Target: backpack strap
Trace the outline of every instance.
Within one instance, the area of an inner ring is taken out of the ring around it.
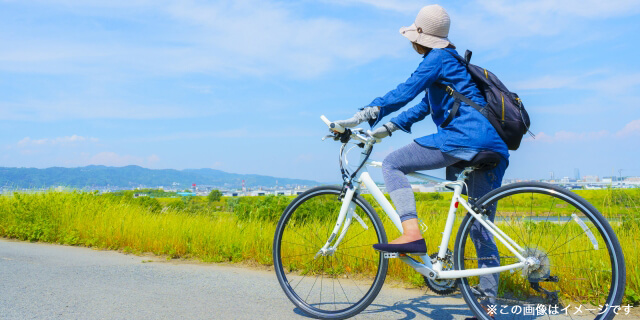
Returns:
[[[456,91],[452,87],[445,84],[441,82],[436,82],[436,85],[443,90],[448,94],[454,98],[454,103],[448,117],[441,125],[442,128],[446,127],[453,119],[457,113],[460,106],[460,101],[464,102],[469,105],[476,109],[477,111],[482,112],[483,107],[481,107],[477,104],[462,94]],[[451,55],[462,64],[466,69],[471,58],[472,52],[468,50],[465,53],[465,58],[460,57],[460,56],[449,51],[442,49]]]
[[[445,120],[440,127],[444,128],[451,122],[457,113],[460,106],[461,101],[469,105],[478,111],[482,112],[483,107],[481,107],[477,104],[462,94],[454,90],[452,87],[440,82],[436,82],[436,86],[442,89],[448,94],[454,98],[454,102],[451,110],[448,116]]]

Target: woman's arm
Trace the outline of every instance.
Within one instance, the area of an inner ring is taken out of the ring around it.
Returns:
[[[420,103],[405,111],[400,114],[392,119],[391,118],[391,122],[395,124],[398,128],[407,133],[411,133],[411,127],[413,123],[423,120],[426,116],[430,114],[430,107],[427,96],[425,96]]]
[[[440,52],[434,50],[427,54],[414,73],[405,82],[398,85],[396,89],[392,90],[382,97],[378,97],[365,107],[376,106],[380,106],[380,112],[376,119],[369,120],[369,124],[373,127],[383,118],[387,115],[400,109],[417,96],[421,92],[432,85],[435,81],[439,79],[441,75],[442,65]]]

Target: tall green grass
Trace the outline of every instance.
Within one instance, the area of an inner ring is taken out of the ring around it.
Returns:
[[[275,196],[224,198],[218,202],[211,203],[202,198],[163,198],[159,199],[145,198],[134,199],[130,197],[87,193],[66,193],[48,192],[37,194],[18,194],[0,197],[0,236],[29,241],[39,241],[117,250],[136,253],[148,252],[173,258],[189,258],[209,262],[238,262],[247,261],[264,265],[272,265],[272,242],[277,220],[293,197]],[[624,302],[637,303],[640,284],[639,256],[635,249],[640,239],[640,213],[638,209],[640,194],[639,190],[585,190],[578,193],[592,203],[606,216],[623,219],[613,225],[622,245],[627,265],[627,293]],[[417,205],[420,217],[430,229],[425,234],[428,247],[434,252],[439,245],[451,197],[451,193],[439,194],[416,194]],[[414,286],[423,284],[423,277],[404,264],[392,262],[388,273],[390,277]],[[571,293],[574,297],[593,298],[599,295],[596,278],[576,283]],[[373,199],[364,195],[380,215],[390,240],[398,236],[398,232]],[[547,207],[555,205],[541,200],[533,210],[534,214],[544,214]],[[321,217],[324,209],[319,209],[319,216],[309,218],[311,227],[314,223],[325,225]],[[465,214],[458,214],[456,227]],[[509,286],[509,281],[502,281],[501,286]],[[368,273],[374,270],[361,270]]]
[[[131,201],[126,198],[108,197],[85,193],[44,193],[26,195],[16,194],[11,197],[0,197],[0,236],[30,241],[40,241],[121,250],[138,253],[149,252],[174,258],[193,258],[212,262],[252,260],[267,265],[272,263],[270,248],[275,227],[274,223],[246,222],[239,221],[234,215],[223,212],[195,213],[188,209],[183,210],[179,209],[157,210],[156,206]]]

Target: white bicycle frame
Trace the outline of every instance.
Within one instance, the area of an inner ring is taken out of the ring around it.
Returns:
[[[443,184],[454,189],[454,192],[437,257],[433,264],[428,254],[421,256],[422,263],[405,254],[401,254],[397,257],[423,275],[431,279],[453,279],[497,273],[533,265],[537,263],[533,257],[525,258],[522,254],[525,250],[486,217],[476,212],[461,195],[467,174],[473,171],[473,167],[466,167],[458,176],[457,181],[451,181],[416,172],[407,175],[419,179]],[[502,244],[519,259],[517,263],[496,267],[455,270],[443,270],[442,262],[445,258],[459,204],[463,207]],[[353,186],[347,189],[342,200],[342,206],[335,226],[326,243],[315,256],[332,254],[339,249],[339,245],[347,232],[354,218],[366,229],[369,228],[355,212],[355,203],[352,198],[360,189],[363,184],[402,234],[403,230],[401,222],[398,214],[368,173],[367,167],[382,167],[381,162],[366,160],[367,148],[372,148],[374,141],[368,141],[361,141],[366,144],[360,158],[365,164],[353,179]],[[328,120],[323,117],[323,121],[328,124]],[[337,240],[333,242],[337,235]]]

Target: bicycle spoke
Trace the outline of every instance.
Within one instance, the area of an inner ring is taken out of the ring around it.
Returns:
[[[370,261],[375,263],[376,261],[374,260],[362,257],[358,257],[353,255],[347,254],[343,252],[340,253],[340,254],[348,256],[354,258],[358,259],[362,259]]]
[[[335,289],[335,274],[333,278],[332,276],[332,286],[334,305],[334,311],[337,310],[336,298]],[[334,261],[334,257],[331,257],[331,266],[332,272],[335,272],[333,261]]]
[[[580,250],[568,252],[563,253],[549,254],[545,255],[548,257],[552,256],[563,255],[575,253],[582,252],[595,251],[606,250],[606,248],[600,248],[598,249],[590,249]]]
[[[566,228],[566,227],[571,220],[567,220],[563,225],[563,227],[558,234],[563,234],[563,232]],[[557,242],[558,238],[557,237],[554,241],[554,242],[551,246],[552,249],[554,246]],[[572,212],[572,216],[574,214],[577,209],[577,208]]]
[[[325,266],[325,259],[323,259],[323,263],[321,276],[320,291],[320,299],[319,304],[322,304],[322,296],[323,282]]]
[[[302,277],[298,283],[294,288],[294,290],[296,289],[308,274],[308,273],[306,274]],[[312,264],[312,271],[314,266],[315,267],[316,260],[314,260]]]
[[[531,287],[529,283],[545,276],[547,271],[552,276],[557,277],[558,281],[541,281],[540,285],[548,291],[564,293],[566,298],[559,297],[559,304],[572,307],[567,313],[559,312],[558,316],[545,313],[546,319],[569,318],[582,318],[573,316],[574,307],[582,307],[582,316],[596,317],[600,310],[592,307],[619,302],[623,294],[620,283],[612,280],[620,273],[620,264],[615,266],[608,260],[618,253],[611,249],[614,244],[609,240],[616,237],[608,230],[603,230],[595,220],[599,214],[596,209],[576,200],[577,196],[563,189],[538,183],[533,184],[529,190],[524,182],[510,187],[506,187],[502,194],[498,191],[491,199],[491,203],[479,203],[484,208],[498,207],[503,210],[496,210],[496,226],[515,240],[522,241],[526,256],[539,257],[542,267],[535,267],[529,272],[504,272],[500,274],[497,300],[501,304],[518,305],[522,306],[539,304],[543,301],[549,302],[550,296]],[[454,251],[455,263],[472,267],[477,259],[478,266],[482,265],[480,253],[467,246],[472,245],[482,247],[487,253],[492,246],[491,238],[483,237],[472,242],[469,237],[478,235],[472,221],[465,221],[462,225],[467,229],[464,233],[464,246],[458,244]],[[473,294],[469,288],[461,291],[474,306],[476,313],[481,309],[480,304],[486,302],[483,297]],[[508,265],[518,260],[512,254],[506,255],[500,241],[496,241],[500,258],[500,266]],[[462,282],[463,287],[479,284],[482,276],[473,276]],[[523,318],[513,314],[509,315],[497,315],[496,319]],[[586,225],[576,221],[576,214]],[[485,235],[486,229],[480,234]],[[584,289],[586,284],[588,291]]]
[[[348,277],[354,284],[359,291],[363,294],[364,294],[358,285],[352,277]],[[336,257],[337,259],[337,254]]]
[[[513,217],[517,217],[517,210],[514,202],[513,197],[510,197],[514,211]],[[527,242],[524,241],[524,232],[521,232],[521,235],[520,239],[524,245],[527,245]],[[512,219],[510,217],[509,221],[510,223]],[[513,223],[512,226],[513,228]],[[515,230],[514,231],[515,233]]]
[[[301,235],[294,229],[292,231],[294,232],[303,239],[307,241],[306,242],[311,244],[313,245],[317,245],[317,243],[309,240],[305,237]]]
[[[301,244],[300,244],[293,242],[283,240],[281,241],[287,243],[301,246],[310,248],[315,249],[314,247],[309,246]]]
[[[282,259],[286,258],[290,258],[294,257],[303,256],[309,255],[316,254],[315,252],[310,252],[312,253],[307,253],[294,255],[290,256],[282,257]]]
[[[549,254],[553,252],[559,248],[572,241],[578,237],[584,234],[586,234],[586,232],[591,230],[595,225],[590,227],[586,230],[583,230],[583,232],[577,235],[561,245],[549,251],[547,254]]]
[[[357,310],[355,307],[370,303],[380,289],[383,282],[378,280],[386,275],[387,261],[373,255],[373,251],[366,249],[384,238],[384,229],[379,220],[374,220],[375,213],[362,204],[362,198],[355,201],[357,213],[370,228],[358,230],[359,224],[352,220],[349,226],[350,231],[345,231],[346,220],[336,236],[334,242],[344,231],[345,236],[339,247],[339,252],[327,253],[315,257],[328,239],[335,228],[337,219],[342,202],[336,197],[341,193],[339,188],[329,187],[325,190],[306,193],[293,200],[298,202],[289,205],[284,226],[277,226],[279,241],[273,242],[281,248],[274,250],[280,257],[274,257],[274,264],[278,264],[276,271],[285,293],[297,306],[319,318],[323,318],[334,312]],[[385,272],[381,272],[380,268],[384,268]],[[367,294],[373,291],[375,295]]]
[[[554,268],[565,268],[577,270],[597,271],[604,272],[608,272],[606,273],[613,272],[610,270],[603,270],[587,268],[583,268],[570,266],[563,266],[555,265],[551,267]]]
[[[553,200],[546,218],[548,218],[544,221],[547,221],[548,223],[548,219],[551,213],[553,208],[554,203],[555,204],[556,199],[557,198],[553,197]],[[539,247],[540,242],[542,238],[542,237],[543,236],[539,237],[538,242],[536,244],[536,249],[540,248]],[[548,224],[544,225],[546,226],[545,230],[549,229],[548,228]]]
[[[308,298],[312,291],[317,281],[318,277],[317,275],[315,279],[315,280],[306,298],[305,299],[305,303],[308,299]]]
[[[349,242],[368,230],[366,229],[363,230],[354,236],[346,240],[345,242],[341,243],[341,245],[343,245]]]
[[[358,248],[370,246],[371,247],[374,245],[370,243],[371,244],[367,244],[355,246],[343,248],[340,246],[339,248],[340,250],[344,250]]]
[[[533,191],[531,194],[531,200],[530,205],[531,203],[530,210],[530,216],[533,216]],[[530,244],[531,242],[531,227],[529,227],[528,236],[528,240],[527,244]],[[526,222],[523,222],[525,226],[526,228]]]

